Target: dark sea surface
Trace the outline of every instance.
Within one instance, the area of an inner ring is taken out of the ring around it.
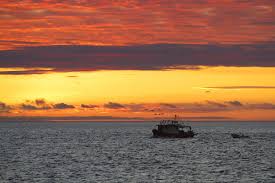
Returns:
[[[0,127],[0,183],[21,182],[48,182],[75,182],[192,182],[265,182],[270,183],[275,181],[275,123],[269,122],[197,122],[189,123],[199,135],[192,139],[176,139],[152,138],[151,131],[155,124],[142,122],[132,123],[80,122],[61,123],[46,122],[28,123],[24,122],[10,123],[1,122]],[[252,137],[248,139],[233,139],[229,134],[233,132],[241,132]]]

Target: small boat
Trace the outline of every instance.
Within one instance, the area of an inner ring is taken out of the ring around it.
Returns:
[[[178,121],[175,117],[175,120],[164,120],[160,122],[161,123],[157,125],[157,128],[152,130],[153,136],[154,137],[159,137],[176,138],[191,138],[195,136],[196,135],[193,131],[191,127],[186,125],[182,122]]]
[[[251,138],[249,136],[242,134],[233,133],[230,135],[234,138]]]

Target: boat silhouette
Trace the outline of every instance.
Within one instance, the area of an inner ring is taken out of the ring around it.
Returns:
[[[194,133],[191,127],[191,126],[186,125],[181,121],[176,120],[176,115],[174,120],[163,120],[157,125],[155,129],[152,130],[153,136],[154,137],[158,137],[177,138],[191,138],[195,136],[197,134],[195,133]]]

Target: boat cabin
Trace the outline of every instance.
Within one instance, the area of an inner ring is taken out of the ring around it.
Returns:
[[[179,121],[171,120],[163,120],[163,122],[162,120],[158,126],[157,124],[157,128],[159,132],[170,134],[177,134],[182,131],[182,132],[186,132],[191,130],[191,127],[189,126],[184,125],[178,122]]]

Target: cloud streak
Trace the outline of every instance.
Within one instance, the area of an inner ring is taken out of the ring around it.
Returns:
[[[151,115],[156,116],[163,116],[168,114],[183,113],[193,113],[208,114],[220,112],[224,112],[246,110],[265,110],[270,111],[275,110],[275,104],[270,102],[256,103],[244,103],[240,101],[236,100],[219,102],[217,101],[206,101],[190,103],[143,103],[135,104],[137,103],[124,104],[120,103],[110,102],[100,105],[85,104],[77,105],[72,105],[61,102],[62,103],[49,103],[42,99],[38,99],[33,101],[26,101],[22,104],[16,105],[11,106],[5,103],[0,102],[0,111],[3,115],[3,113],[21,112],[28,111],[41,111],[46,110],[49,112],[56,112],[56,110],[71,110],[82,111],[83,113],[95,110],[83,110],[86,109],[96,109],[97,112],[106,112],[106,109],[110,109],[114,113],[118,112],[120,113],[131,114],[138,113]]]
[[[129,46],[56,46],[34,47],[27,47],[23,49],[11,50],[6,50],[0,51],[0,68],[11,69],[20,68],[24,68],[25,70],[14,71],[6,70],[0,72],[0,74],[18,75],[21,74],[38,74],[50,72],[92,71],[103,70],[158,70],[181,69],[198,69],[202,66],[238,66],[243,67],[248,66],[271,67],[275,67],[275,57],[274,53],[275,43],[262,43],[264,44],[252,45],[216,45],[164,44]],[[234,89],[234,86],[230,87],[209,87],[207,88]],[[247,88],[245,86],[241,88]]]
[[[203,89],[222,89],[227,90],[242,89],[275,89],[275,86],[216,86],[212,87],[203,87]]]
[[[86,104],[81,104],[81,107],[84,108],[93,109],[99,107],[98,105]]]
[[[239,101],[235,100],[236,101],[230,101],[224,102],[231,105],[240,107],[244,105]]]
[[[73,109],[76,107],[73,105],[71,105],[63,103],[56,103],[58,104],[54,104],[53,107],[55,109]]]
[[[55,103],[57,104],[47,103],[48,102],[44,99],[37,99],[33,101],[28,100],[24,103],[20,104],[19,109],[26,110],[49,110],[56,109],[60,110],[65,109],[74,109],[75,107],[76,106],[64,103]]]
[[[88,122],[97,121],[95,122],[102,121],[120,121],[118,122],[125,121],[143,121],[147,120],[145,118],[137,117],[127,117],[119,116],[121,117],[113,116],[87,116],[83,117],[79,116],[67,116],[63,117],[57,116],[53,117],[47,116],[27,116],[29,117],[23,116],[15,116],[17,117],[11,116],[0,116],[0,122]]]
[[[247,110],[274,110],[275,108],[275,104],[271,103],[243,103],[237,100],[234,100],[230,101],[219,102],[215,101],[210,101],[190,103],[174,103],[146,104],[122,104],[114,103],[116,104],[110,103],[112,104],[109,103],[110,106],[106,106],[106,103],[104,106],[105,108],[109,108],[120,111],[122,109],[127,112],[141,112],[152,113],[156,115],[163,115],[166,113],[180,113],[184,112],[193,113],[201,113],[224,112],[230,111]]]
[[[104,104],[104,107],[110,109],[120,109],[125,108],[125,106],[119,103],[109,102],[106,104]]]
[[[40,74],[44,74],[50,72],[50,70],[45,70],[41,69],[43,70],[38,69],[34,70],[36,69],[32,69],[28,70],[21,70],[5,71],[0,71],[0,75],[29,75]]]

